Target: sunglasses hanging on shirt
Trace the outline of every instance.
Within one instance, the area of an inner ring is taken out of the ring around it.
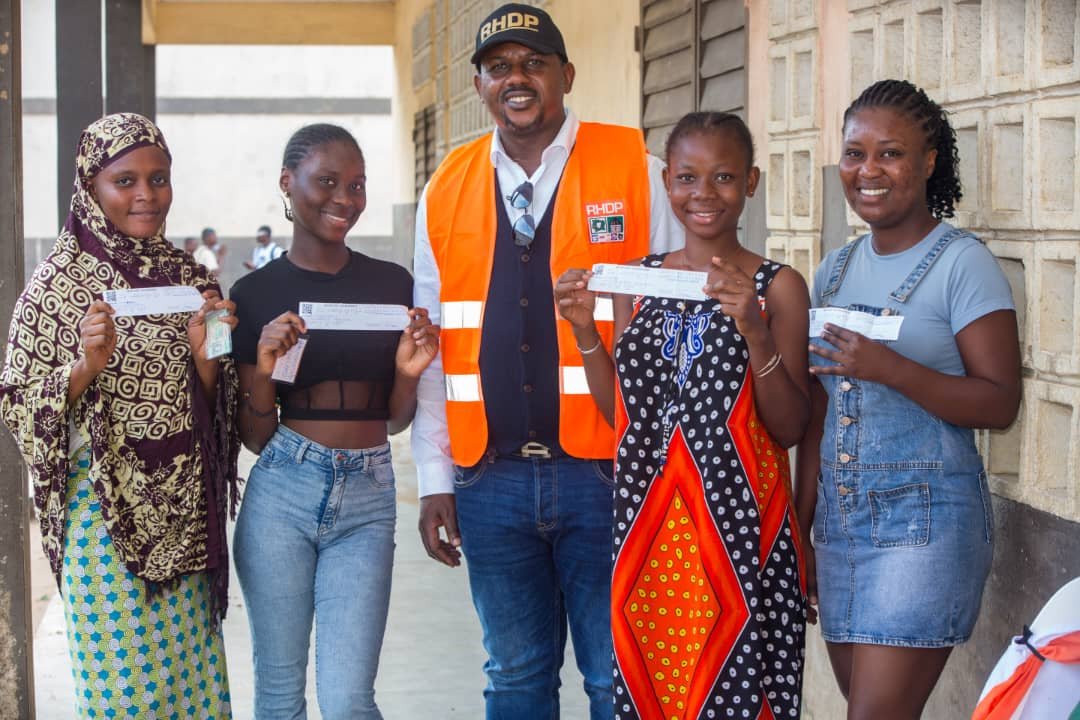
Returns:
[[[516,220],[513,225],[513,233],[515,245],[525,248],[529,247],[535,238],[535,221],[529,209],[531,205],[533,196],[533,186],[531,182],[525,181],[515,189],[508,199],[513,208],[524,211],[523,215]]]

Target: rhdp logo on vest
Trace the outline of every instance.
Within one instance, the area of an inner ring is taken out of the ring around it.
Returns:
[[[515,29],[539,32],[538,28],[540,21],[539,16],[518,12],[509,12],[501,16],[493,19],[483,25],[480,31],[480,43],[484,42],[492,35],[509,30]]]
[[[625,241],[625,220],[622,211],[625,204],[621,201],[608,201],[596,203],[587,203],[585,207],[589,227],[590,243],[594,244],[620,242]]]

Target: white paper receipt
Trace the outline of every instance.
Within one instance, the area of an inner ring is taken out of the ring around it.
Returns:
[[[144,288],[107,290],[103,291],[103,298],[115,311],[115,316],[136,316],[158,314],[168,314],[199,311],[205,301],[197,289],[190,286],[164,286]]]
[[[401,305],[299,302],[299,314],[309,330],[404,331],[410,321],[406,307]]]
[[[832,307],[828,308],[814,308],[810,310],[809,337],[821,337],[825,324],[829,323],[861,334],[873,340],[886,341],[894,341],[898,339],[903,320],[902,316],[894,315],[880,316],[864,312]]]
[[[706,272],[657,268],[600,263],[593,266],[592,270],[593,274],[588,283],[588,290],[598,292],[698,300],[708,300],[702,289],[706,284],[708,276]]]
[[[273,381],[291,384],[294,383],[300,364],[301,359],[307,342],[306,338],[301,337],[297,341],[286,353],[277,359],[271,377]]]

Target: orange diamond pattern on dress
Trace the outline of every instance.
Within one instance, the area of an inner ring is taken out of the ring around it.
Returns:
[[[759,508],[764,511],[777,489],[777,480],[790,477],[787,451],[782,450],[770,436],[757,414],[753,398],[753,377],[748,375],[736,402],[730,413],[727,425],[744,465],[748,470],[747,478],[754,491]]]
[[[774,539],[778,537],[785,523],[797,527],[791,496],[786,490],[790,475],[789,455],[770,436],[757,414],[753,398],[753,378],[748,376],[741,392],[729,415],[728,430],[744,465],[756,471],[747,473],[747,479],[759,509],[761,530],[760,561],[763,567],[772,549]],[[804,561],[797,533],[791,535],[797,550],[801,592],[805,593]]]
[[[722,546],[691,455],[680,427],[672,435],[664,473],[654,479],[648,500],[617,555],[612,587],[613,626],[617,663],[642,718],[696,718],[711,694],[715,679],[728,658],[733,643],[745,628],[750,614],[735,570],[727,553],[701,552],[701,548]],[[670,540],[675,531],[666,525],[670,520],[690,534],[700,572],[680,573],[678,581],[666,573],[666,583],[657,571],[667,570],[666,561],[678,557]],[[685,614],[695,598],[699,601],[692,619],[697,621],[697,609],[709,623],[697,623],[698,638],[673,645],[657,632],[679,631],[672,619],[679,608]],[[652,638],[654,656],[651,660],[641,642],[643,628]],[[635,601],[641,601],[640,589],[645,589],[649,610],[640,604],[637,611],[627,612]],[[655,641],[663,641],[671,666],[664,666]],[[669,682],[676,677],[668,669],[679,670],[678,682]],[[643,619],[644,628],[635,627],[636,619]],[[684,708],[679,708],[677,695],[683,697]],[[695,587],[690,586],[691,574],[695,579]],[[649,574],[648,588],[643,577]],[[677,519],[686,516],[686,524]]]
[[[676,489],[666,515],[623,610],[626,620],[635,632],[639,648],[665,719],[678,720],[686,710],[690,682],[706,641],[718,619],[721,609],[716,592],[709,580],[702,562],[699,535],[681,493]]]

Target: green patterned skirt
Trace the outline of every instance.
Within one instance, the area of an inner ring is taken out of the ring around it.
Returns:
[[[231,719],[226,663],[221,634],[212,630],[210,620],[210,583],[204,572],[183,576],[177,585],[150,597],[144,581],[129,572],[117,556],[105,526],[89,475],[89,452],[85,446],[70,460],[62,586],[70,654],[76,691],[76,710],[78,718],[112,718],[138,720]]]

